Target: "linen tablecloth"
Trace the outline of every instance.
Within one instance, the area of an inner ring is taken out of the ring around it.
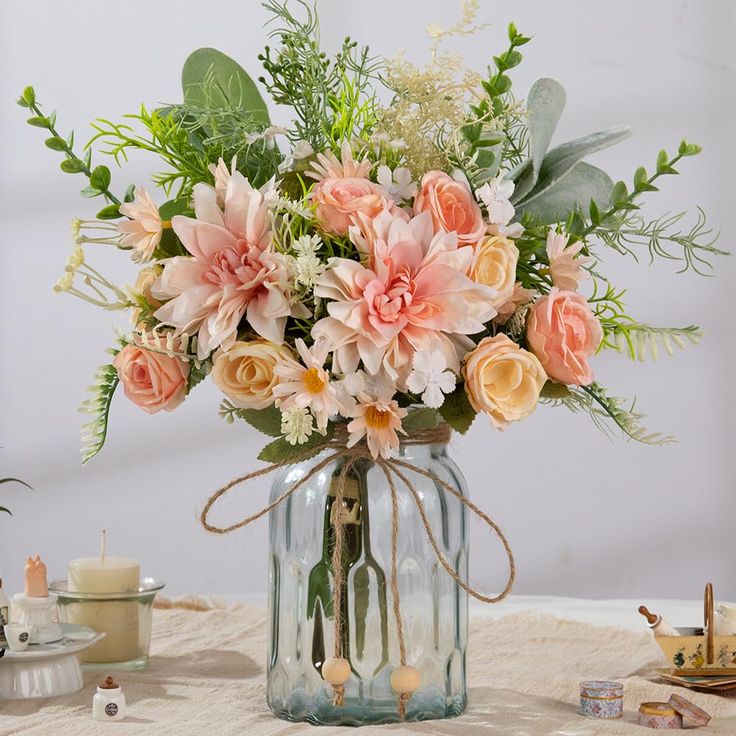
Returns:
[[[397,736],[417,733],[466,736],[477,734],[508,736],[569,736],[649,734],[636,723],[636,709],[643,700],[666,700],[673,691],[680,692],[715,716],[709,725],[698,733],[736,736],[736,699],[687,691],[647,679],[655,667],[663,664],[661,654],[649,632],[561,619],[549,614],[523,610],[495,618],[471,615],[468,668],[470,701],[467,711],[457,719],[361,728],[361,736],[390,731]],[[358,732],[346,727],[315,727],[281,721],[271,716],[265,704],[266,615],[263,609],[242,602],[198,611],[173,608],[155,611],[151,663],[146,671],[118,674],[128,701],[128,718],[123,722],[104,724],[91,720],[91,698],[102,673],[86,672],[84,690],[63,698],[0,703],[0,736],[84,736],[108,733],[155,736],[161,734],[222,736],[252,734],[299,736]],[[625,681],[625,716],[621,721],[607,722],[585,720],[577,714],[579,680],[603,678]]]

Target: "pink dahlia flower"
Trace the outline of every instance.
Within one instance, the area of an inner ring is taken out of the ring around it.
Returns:
[[[198,332],[198,357],[203,358],[218,347],[228,349],[235,343],[239,324],[244,316],[257,335],[277,344],[282,342],[287,317],[291,312],[287,291],[287,270],[282,256],[274,250],[271,240],[268,208],[265,199],[268,192],[254,189],[240,173],[235,170],[228,181],[222,210],[218,205],[215,188],[202,183],[194,187],[195,218],[177,216],[172,219],[172,227],[191,256],[178,256],[165,261],[163,272],[151,291],[158,300],[169,300],[155,312],[155,317],[165,324],[175,327],[178,334]]]
[[[480,332],[497,313],[492,304],[498,295],[495,289],[473,281],[466,275],[473,259],[473,247],[458,247],[456,233],[439,232],[434,236],[431,216],[425,212],[408,221],[384,211],[373,222],[369,256],[367,265],[341,258],[332,259],[330,266],[317,280],[315,295],[327,300],[327,316],[313,327],[313,337],[325,336],[336,348],[333,367],[347,374],[355,371],[361,359],[368,373],[375,374],[384,367],[392,377],[405,378],[410,369],[413,355],[418,350],[442,353],[450,370],[458,373],[459,359],[473,344],[464,336]]]

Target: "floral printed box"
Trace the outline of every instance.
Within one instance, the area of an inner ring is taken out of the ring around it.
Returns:
[[[712,665],[707,662],[707,636],[687,636],[655,637],[657,642],[674,669],[683,670],[713,671],[714,675],[725,671],[736,672],[736,636],[714,636],[713,659]]]

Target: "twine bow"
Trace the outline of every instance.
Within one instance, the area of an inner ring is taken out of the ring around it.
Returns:
[[[397,478],[407,488],[415,503],[429,542],[438,561],[450,577],[467,593],[478,600],[488,603],[500,603],[509,593],[516,577],[516,568],[510,545],[498,525],[476,505],[456,489],[433,473],[397,457],[373,459],[366,444],[362,443],[350,448],[346,447],[347,433],[343,427],[338,426],[333,436],[317,447],[311,447],[287,460],[276,463],[233,479],[214,492],[204,506],[200,518],[203,528],[212,533],[225,534],[246,526],[267,514],[291,496],[312,478],[333,463],[343,460],[335,487],[335,502],[330,519],[334,532],[334,547],[332,557],[334,584],[333,600],[334,622],[334,657],[342,659],[342,596],[345,582],[342,561],[344,541],[345,486],[348,472],[360,459],[369,459],[382,470],[390,489],[392,510],[390,584],[401,666],[406,668],[406,651],[400,605],[400,594],[398,586],[398,537],[399,531]],[[420,494],[406,475],[406,471],[422,475],[456,498],[486,524],[502,543],[509,562],[509,573],[506,585],[500,593],[494,596],[481,593],[472,587],[459,576],[440,549]],[[314,465],[303,477],[259,511],[231,525],[221,527],[210,523],[208,517],[214,505],[235,486],[268,474],[314,456],[316,452],[332,451]],[[434,428],[417,431],[402,440],[402,445],[448,444],[451,435],[450,426],[443,424]],[[343,705],[344,684],[333,684],[333,702],[336,707]],[[399,692],[399,715],[403,719],[411,692]]]

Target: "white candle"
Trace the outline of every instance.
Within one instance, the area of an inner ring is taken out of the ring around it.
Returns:
[[[83,662],[125,662],[141,657],[138,611],[138,603],[134,600],[86,600],[67,605],[67,620],[71,623],[88,626],[107,635],[102,641],[80,655]],[[140,583],[140,565],[135,559],[107,556],[105,552],[106,534],[103,529],[101,555],[97,557],[72,560],[68,566],[68,591],[91,594],[115,594],[138,591]]]

